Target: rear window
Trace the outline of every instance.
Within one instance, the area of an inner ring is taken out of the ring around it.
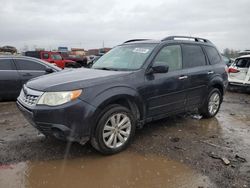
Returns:
[[[212,64],[212,65],[220,63],[221,59],[221,58],[218,52],[214,47],[206,46],[204,47],[208,57],[210,64]]]
[[[250,58],[244,58],[240,59],[237,59],[235,63],[237,67],[242,68],[249,68],[250,66]]]
[[[13,63],[11,59],[0,59],[0,70],[13,70]]]
[[[206,60],[205,56],[201,47],[197,45],[188,45],[184,44],[183,47],[183,67],[186,68],[190,68],[195,67],[202,66],[206,65]]]
[[[15,61],[19,70],[35,70],[44,71],[46,68],[47,67],[34,61],[20,59],[16,59]]]

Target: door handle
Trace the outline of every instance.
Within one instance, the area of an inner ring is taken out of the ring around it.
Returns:
[[[209,75],[214,73],[214,71],[208,71],[207,74]]]
[[[189,77],[187,76],[181,76],[177,79],[182,80],[187,79]]]

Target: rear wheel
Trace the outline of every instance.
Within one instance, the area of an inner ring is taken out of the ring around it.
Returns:
[[[118,105],[112,105],[105,109],[98,122],[95,133],[91,139],[91,142],[92,146],[100,152],[104,154],[112,154],[117,153],[125,149],[129,144],[134,135],[135,131],[135,119],[133,115],[130,110],[122,106]]]
[[[218,112],[219,111],[222,100],[222,95],[219,89],[215,88],[213,88],[209,93],[207,98],[202,108],[199,109],[199,110],[201,114],[204,118],[210,118],[215,116]]]

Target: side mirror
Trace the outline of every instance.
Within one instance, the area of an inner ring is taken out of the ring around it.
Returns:
[[[45,70],[46,73],[53,73],[55,71],[51,68],[47,67]]]
[[[151,73],[167,73],[169,69],[169,66],[165,65],[161,65],[157,66],[153,66],[151,69]]]

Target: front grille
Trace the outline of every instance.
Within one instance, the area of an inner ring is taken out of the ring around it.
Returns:
[[[33,106],[37,104],[39,97],[43,94],[42,92],[33,90],[28,88],[24,85],[24,86],[18,98],[18,100],[21,100],[21,102],[29,106]]]
[[[30,95],[24,95],[23,101],[29,105],[35,105],[38,99],[38,96]]]

